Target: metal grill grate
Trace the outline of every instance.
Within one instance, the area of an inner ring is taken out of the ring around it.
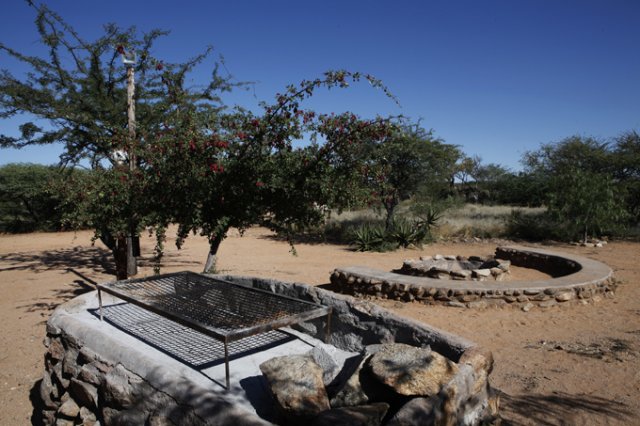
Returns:
[[[195,368],[202,369],[224,362],[224,344],[218,339],[211,337],[132,304],[126,303],[120,303],[104,307],[103,311],[104,319],[118,328],[177,359]],[[292,336],[282,331],[275,330],[248,337],[229,343],[229,359],[245,356],[293,340]]]
[[[170,312],[177,312],[195,321],[223,332],[228,332],[266,323],[289,316],[309,311],[317,306],[303,301],[287,298],[274,294],[192,273],[182,273],[174,275],[137,281],[122,281],[111,284],[110,289],[127,294],[141,302],[146,303]]]
[[[139,279],[120,281],[97,285],[100,305],[100,319],[104,318],[101,290],[149,311],[173,321],[187,328],[217,339],[223,343],[228,389],[229,385],[228,363],[229,359],[229,343],[235,341],[290,325],[325,316],[327,337],[330,329],[331,308],[278,294],[189,272],[182,272]],[[154,327],[153,320],[146,324],[142,320],[139,327]]]

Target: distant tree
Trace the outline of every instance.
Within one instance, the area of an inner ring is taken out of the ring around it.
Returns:
[[[554,177],[549,195],[548,208],[549,214],[560,224],[566,226],[567,234],[574,238],[581,238],[585,243],[589,236],[601,236],[603,232],[614,230],[624,224],[627,214],[624,208],[623,196],[610,175],[585,171],[578,169],[573,169]]]
[[[62,219],[59,207],[61,199],[52,189],[62,178],[57,167],[32,164],[10,164],[0,167],[0,232],[29,232],[37,230],[46,231],[58,231],[62,225]]]
[[[417,125],[412,126],[404,125],[395,130],[388,138],[368,144],[366,154],[366,161],[363,167],[363,174],[365,185],[368,189],[373,203],[383,208],[386,214],[385,225],[387,232],[392,228],[395,213],[400,202],[416,195],[420,192],[433,194],[442,190],[449,182],[454,165],[461,154],[457,147],[445,144],[442,140],[435,138],[431,131],[427,131]]]
[[[523,164],[527,172],[543,174],[550,176],[562,174],[575,169],[598,173],[609,173],[612,169],[609,153],[609,144],[591,137],[572,136],[556,143],[543,144],[538,150],[526,152],[523,157]]]
[[[593,236],[604,231],[609,231],[624,225],[628,216],[625,203],[626,188],[620,185],[619,168],[608,143],[586,137],[574,136],[563,140],[555,144],[546,144],[536,151],[529,152],[523,157],[528,175],[540,177],[541,184],[547,192],[545,199],[550,215],[559,224],[567,227],[568,234],[574,238],[586,239],[589,235]]]
[[[614,169],[614,177],[620,186],[625,188],[626,196],[625,200],[627,210],[635,224],[640,223],[640,134],[635,131],[630,131],[625,133],[614,139],[612,151],[612,161]]]

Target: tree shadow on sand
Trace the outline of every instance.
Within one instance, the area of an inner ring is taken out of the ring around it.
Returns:
[[[111,251],[101,247],[93,246],[91,247],[78,247],[31,253],[11,253],[0,257],[0,272],[29,270],[35,272],[40,272],[56,270],[82,269],[115,276],[115,265]],[[199,265],[201,262],[180,259],[178,254],[169,253],[163,256],[162,267],[188,266]],[[140,257],[138,263],[139,267],[153,267],[155,263],[153,257]]]
[[[41,272],[55,270],[66,270],[70,268],[87,268],[94,272],[110,274],[115,274],[115,265],[113,264],[112,255],[109,250],[99,247],[94,246],[92,247],[77,247],[40,252],[12,253],[0,257],[2,264],[0,267],[0,273],[7,271],[20,271],[29,270],[35,272]]]
[[[557,392],[550,394],[531,394],[509,395],[500,391],[500,412],[502,419],[502,425],[553,425],[580,424],[580,419],[590,419],[597,423],[597,419],[605,423],[612,420],[616,422],[625,423],[631,421],[634,415],[624,403],[592,395],[572,395],[567,393]]]

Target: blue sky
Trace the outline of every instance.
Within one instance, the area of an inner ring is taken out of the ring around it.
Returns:
[[[254,108],[259,100],[270,100],[288,84],[315,77],[329,69],[345,69],[373,74],[384,82],[399,99],[401,107],[367,85],[321,94],[308,105],[323,112],[351,110],[363,116],[402,114],[419,120],[448,143],[459,145],[467,155],[479,155],[485,163],[496,163],[517,171],[522,153],[575,134],[604,138],[613,137],[627,130],[640,129],[640,1],[630,0],[380,1],[171,1],[100,1],[53,0],[46,2],[89,40],[100,33],[103,23],[114,22],[124,27],[135,24],[142,31],[158,28],[170,30],[171,34],[156,45],[154,56],[172,61],[184,60],[212,44],[225,59],[228,71],[239,81],[255,81],[253,88],[225,97],[228,103]],[[3,7],[0,41],[31,54],[39,51],[32,11],[20,0],[10,0]],[[0,149],[0,164],[29,161],[49,164],[57,162],[58,146],[16,150]],[[16,133],[19,120],[0,121],[0,133]],[[18,71],[20,66],[0,55],[0,67]],[[208,66],[195,73],[193,84],[205,82]]]

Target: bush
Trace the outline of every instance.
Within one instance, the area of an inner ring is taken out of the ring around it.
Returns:
[[[553,218],[548,212],[526,213],[521,210],[512,210],[511,214],[507,220],[507,233],[510,237],[533,241],[556,240],[561,240],[565,241],[571,239],[571,233],[567,231],[567,227]]]
[[[62,180],[57,167],[32,164],[8,164],[0,168],[0,232],[16,233],[38,231],[55,231],[60,229],[62,220],[60,209],[60,197],[52,189],[55,183]]]
[[[354,229],[353,229],[350,243],[356,251],[376,251],[381,252],[395,250],[399,248],[417,247],[421,248],[424,242],[431,240],[430,222],[423,220],[416,220],[398,219],[393,221],[389,231],[385,230],[385,226],[381,223],[376,224],[366,223]]]

